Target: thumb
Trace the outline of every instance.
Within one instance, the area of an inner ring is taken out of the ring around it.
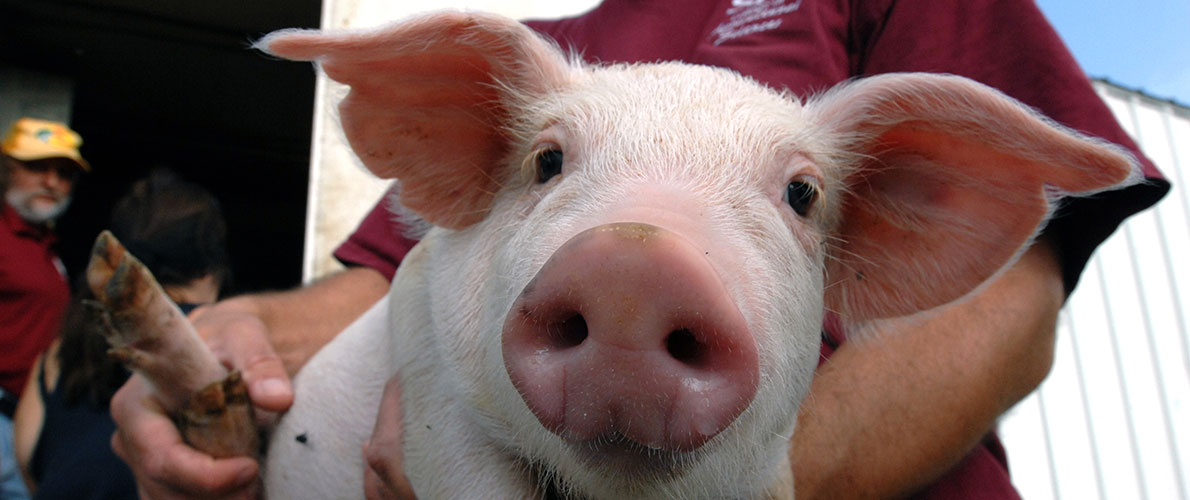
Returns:
[[[271,342],[267,326],[257,315],[244,313],[232,307],[235,303],[228,303],[221,308],[219,304],[197,318],[196,324],[217,356],[227,365],[240,371],[254,406],[269,412],[283,412],[292,405],[294,394],[291,381],[282,361]]]
[[[291,381],[280,358],[268,341],[256,341],[252,338],[246,337],[240,340],[234,341],[237,345],[230,356],[233,366],[238,367],[248,388],[249,395],[254,405],[264,410],[272,412],[284,412],[293,404],[294,394]]]

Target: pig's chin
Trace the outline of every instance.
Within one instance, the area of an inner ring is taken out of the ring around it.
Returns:
[[[571,443],[569,448],[580,463],[589,468],[615,475],[633,482],[648,480],[653,481],[676,477],[685,473],[693,463],[693,452],[684,452],[652,448],[628,438],[616,431],[594,439]]]
[[[665,485],[677,482],[693,469],[701,453],[697,451],[687,452],[650,448],[626,437],[617,431],[593,439],[578,441],[567,441],[566,447],[569,465],[558,470],[545,466],[538,470],[538,478],[543,490],[543,498],[556,499],[619,498],[652,498],[658,489],[666,489]]]

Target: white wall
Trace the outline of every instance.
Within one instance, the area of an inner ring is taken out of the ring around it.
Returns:
[[[1190,209],[1184,180],[1190,177],[1190,109],[1100,82],[1096,87],[1125,127],[1174,185],[1173,191],[1154,209],[1132,218],[1098,250],[1061,317],[1055,367],[1042,388],[1011,411],[1001,423],[1001,433],[1007,447],[1012,477],[1024,498],[1031,500],[1060,499],[1190,499],[1190,333],[1187,329],[1187,310],[1190,303]]]
[[[67,78],[0,64],[0,134],[4,133],[12,122],[22,117],[32,117],[62,122],[70,124],[71,108],[73,97],[73,82]]]
[[[351,233],[362,218],[387,189],[388,183],[375,178],[360,166],[345,144],[338,126],[334,104],[345,90],[320,74],[318,80],[307,218],[306,243],[304,251],[303,278],[307,282],[342,267],[330,256],[335,247]],[[325,0],[323,4],[322,27],[326,29],[361,28],[380,25],[426,9],[426,4],[377,0]],[[541,17],[557,17],[580,13],[597,4],[597,0],[440,0],[433,5],[434,9],[455,8],[496,12],[516,18]]]

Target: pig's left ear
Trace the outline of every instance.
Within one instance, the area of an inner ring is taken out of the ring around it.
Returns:
[[[1059,126],[997,91],[966,79],[943,75],[899,74],[863,79],[828,93],[808,105],[827,128],[835,130],[850,158],[835,243],[828,259],[826,305],[852,322],[907,315],[951,302],[968,294],[1012,263],[1029,245],[1052,212],[1052,205],[1059,196],[1087,195],[1137,182],[1140,173],[1132,157],[1118,148]]]
[[[341,122],[350,145],[366,167],[380,177],[401,179],[401,202],[433,224],[458,229],[483,219],[501,180],[496,169],[508,151],[506,131],[509,115],[502,99],[506,90],[529,96],[556,86],[567,79],[569,66],[561,52],[520,23],[498,16],[476,13],[442,12],[418,17],[377,30],[349,32],[281,31],[263,38],[256,47],[288,59],[317,61],[331,79],[347,84],[352,89],[340,104]]]

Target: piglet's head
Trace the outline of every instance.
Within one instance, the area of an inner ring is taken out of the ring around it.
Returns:
[[[827,228],[837,242],[828,262],[828,307],[856,320],[907,315],[961,298],[1001,270],[1024,250],[1052,212],[1053,202],[1062,196],[1082,196],[1135,183],[1141,177],[1133,159],[1119,148],[1059,126],[993,89],[959,77],[924,74],[892,74],[848,83],[813,99],[808,105],[816,125],[830,136],[829,151],[813,152],[832,171]],[[289,59],[318,61],[329,77],[352,87],[340,105],[343,128],[353,149],[369,170],[380,177],[401,179],[403,204],[433,224],[458,230],[483,219],[505,173],[499,172],[510,149],[508,95],[544,95],[565,86],[576,69],[554,46],[519,24],[500,17],[474,13],[437,13],[372,31],[333,34],[309,31],[280,31],[260,41],[260,48]]]
[[[281,32],[261,41],[264,50],[292,59],[317,61],[329,77],[352,88],[339,107],[348,142],[367,168],[380,177],[400,179],[402,205],[455,235],[477,229],[496,216],[501,230],[533,217],[540,206],[565,207],[577,191],[561,191],[598,174],[597,188],[627,177],[662,183],[679,210],[655,202],[613,201],[599,205],[601,212],[667,214],[650,220],[565,217],[566,230],[537,233],[551,252],[614,259],[627,252],[664,254],[655,241],[679,250],[683,269],[696,269],[701,285],[678,284],[668,296],[689,295],[690,300],[673,306],[653,293],[634,294],[651,307],[664,302],[662,329],[646,347],[618,332],[614,342],[671,369],[620,369],[640,373],[640,382],[600,383],[612,375],[533,377],[538,371],[567,375],[573,357],[588,375],[619,362],[581,355],[582,344],[601,342],[592,311],[601,296],[563,301],[558,324],[583,323],[561,342],[534,343],[531,312],[555,307],[559,300],[521,308],[534,284],[567,283],[581,275],[595,286],[623,287],[625,296],[663,280],[666,267],[632,259],[612,272],[548,264],[542,255],[506,299],[503,360],[507,373],[502,386],[521,394],[508,414],[535,415],[534,428],[516,427],[505,434],[537,444],[507,444],[585,495],[617,497],[655,489],[727,497],[760,495],[788,465],[784,462],[798,404],[809,388],[823,309],[835,311],[849,324],[909,315],[963,298],[1011,264],[1038,234],[1060,196],[1085,195],[1136,181],[1134,161],[1117,149],[1055,125],[991,88],[951,75],[893,74],[848,83],[804,103],[721,70],[663,65],[593,68],[570,62],[554,46],[514,21],[482,14],[437,13],[366,33]],[[584,127],[634,149],[599,164],[606,151],[585,150],[573,167],[563,139],[539,149],[533,137],[567,125],[564,112],[545,119],[525,115],[575,86],[622,79],[587,78],[601,71],[650,80],[633,92],[603,89],[603,94],[634,96],[619,110],[589,112],[588,116],[636,116],[637,107],[652,109],[651,134],[628,137],[620,121],[587,119]],[[622,465],[637,460],[666,460],[665,464],[641,464],[647,475],[585,471],[603,458],[565,466],[573,453],[547,451],[609,436],[638,446],[618,448]],[[692,302],[725,312],[704,331],[669,321]],[[720,105],[705,98],[663,99],[664,95],[749,95],[730,120],[702,112]],[[462,360],[457,369],[484,383],[492,378]],[[731,192],[730,201],[700,204],[708,191]],[[698,181],[717,187],[694,194],[673,193]],[[578,392],[593,396],[581,403],[565,399]],[[736,222],[763,230],[722,229]],[[519,273],[499,268],[492,279]],[[704,213],[714,228],[697,227]],[[635,184],[623,192],[652,192]],[[773,124],[748,129],[739,122]]]

